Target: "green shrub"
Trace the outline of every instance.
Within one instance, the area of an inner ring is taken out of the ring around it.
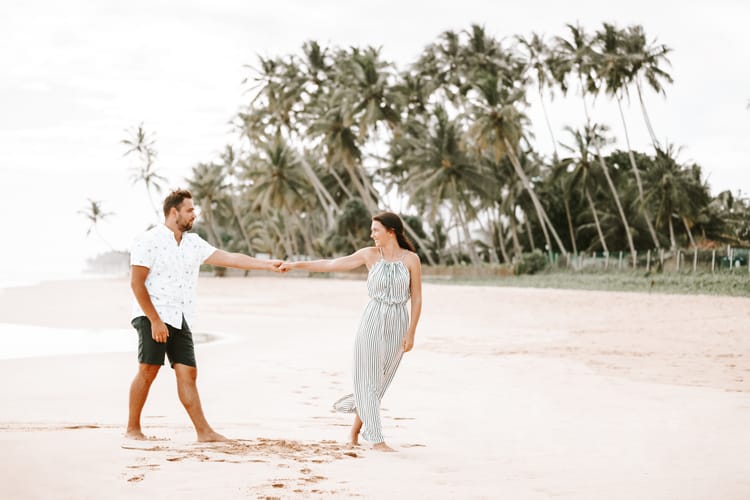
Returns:
[[[539,250],[534,250],[533,252],[527,253],[523,253],[520,260],[515,267],[515,274],[519,275],[524,274],[534,274],[547,268],[547,257]]]

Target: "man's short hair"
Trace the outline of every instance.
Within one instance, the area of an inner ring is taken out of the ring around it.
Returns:
[[[164,216],[167,217],[173,207],[179,210],[180,206],[185,199],[192,199],[192,194],[188,190],[184,189],[176,189],[167,196],[164,201],[163,208]]]

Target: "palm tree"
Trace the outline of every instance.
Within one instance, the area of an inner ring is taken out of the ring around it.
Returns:
[[[89,222],[89,226],[86,233],[87,238],[91,233],[93,231],[111,250],[115,250],[110,243],[105,239],[103,237],[99,231],[99,224],[112,215],[112,212],[107,212],[103,210],[101,202],[88,198],[88,204],[86,208],[77,212],[84,216]]]
[[[189,188],[193,196],[197,201],[204,219],[209,241],[213,246],[220,246],[222,242],[219,229],[220,223],[217,216],[216,211],[225,194],[226,184],[226,180],[224,176],[224,169],[222,165],[215,163],[200,163],[192,168],[192,176],[188,181]]]
[[[554,78],[550,70],[548,48],[544,42],[543,36],[533,32],[529,38],[517,37],[517,40],[526,51],[525,58],[528,71],[533,71],[537,85],[537,89],[539,96],[546,124],[551,140],[553,146],[554,156],[558,158],[557,142],[550,121],[543,92],[545,88],[550,88]]]
[[[130,132],[130,136],[120,142],[129,148],[123,155],[137,154],[141,163],[132,169],[131,179],[133,183],[143,182],[146,188],[149,201],[155,213],[157,219],[161,220],[161,215],[153,201],[152,194],[152,190],[159,194],[162,189],[162,184],[168,180],[165,177],[157,173],[154,168],[154,164],[157,154],[154,146],[155,140],[148,136],[141,122],[135,130]]]
[[[563,148],[571,153],[570,157],[563,159],[563,164],[573,166],[568,176],[568,189],[571,190],[576,188],[580,189],[588,203],[595,225],[603,251],[608,254],[609,250],[604,235],[599,217],[591,192],[598,190],[600,183],[597,178],[600,173],[596,170],[592,143],[594,138],[590,127],[584,127],[583,132],[568,126],[564,128],[572,137],[574,145],[561,144]]]
[[[552,162],[549,178],[550,183],[556,183],[560,190],[566,218],[573,254],[577,255],[578,251],[570,203],[572,196],[572,192],[570,188],[570,182],[568,182],[568,169],[569,161],[563,161],[555,156]]]
[[[246,247],[246,252],[251,252],[252,245],[248,231],[239,210],[239,206],[241,195],[241,189],[237,184],[238,157],[234,149],[231,145],[226,145],[224,151],[220,156],[223,169],[223,174],[227,182],[226,189],[226,195],[232,214]]]
[[[547,215],[518,159],[518,149],[523,133],[523,126],[528,118],[515,107],[525,100],[523,88],[518,89],[508,86],[498,78],[495,73],[477,75],[475,82],[477,97],[469,106],[473,124],[469,133],[480,151],[489,148],[494,152],[496,161],[507,155],[516,173],[529,193],[538,216],[546,241],[548,250],[553,251],[549,236],[551,232],[562,254],[568,253]]]
[[[654,41],[649,46],[642,26],[635,25],[627,28],[623,41],[624,50],[627,55],[630,66],[630,72],[629,83],[635,83],[643,116],[654,147],[658,148],[659,144],[649,118],[643,97],[643,79],[655,92],[665,95],[664,83],[673,83],[672,76],[663,69],[663,65],[671,65],[667,55],[671,52],[670,48],[663,44],[658,44]]]
[[[280,210],[284,213],[291,214],[303,210],[307,204],[307,199],[310,194],[309,185],[296,153],[282,138],[278,137],[272,143],[260,145],[260,152],[243,165],[244,175],[251,183],[248,194],[252,202],[252,208],[258,210],[262,213],[276,209]]]
[[[479,258],[474,247],[468,223],[476,214],[474,201],[480,197],[486,187],[487,179],[486,173],[481,165],[471,159],[469,155],[461,146],[461,140],[464,133],[460,121],[450,119],[445,109],[438,105],[434,109],[428,122],[412,129],[415,135],[403,138],[399,141],[404,151],[400,161],[407,172],[406,183],[409,187],[408,194],[413,204],[426,206],[428,220],[435,221],[443,205],[447,202],[450,206],[462,231],[468,254],[473,264],[478,266]]]
[[[564,80],[565,69],[575,72],[579,82],[584,108],[587,130],[585,134],[591,136],[588,143],[593,146],[601,168],[612,194],[624,227],[634,267],[637,262],[637,258],[629,225],[603,156],[600,149],[605,143],[602,135],[604,131],[601,126],[591,123],[590,116],[586,102],[586,94],[596,95],[599,91],[599,83],[597,77],[597,69],[601,64],[600,60],[602,56],[596,53],[592,44],[593,40],[579,25],[575,26],[568,24],[571,39],[558,38],[558,50],[567,62],[567,66],[562,66],[560,77]],[[607,75],[615,81],[615,87],[622,73],[612,71]]]
[[[579,24],[566,24],[570,36],[570,40],[560,37],[555,38],[556,44],[553,52],[548,59],[548,64],[552,75],[559,85],[563,94],[567,93],[568,86],[566,81],[569,75],[573,73],[578,82],[582,100],[587,126],[590,122],[590,115],[586,98],[588,94],[595,95],[599,92],[596,76],[594,72],[595,66],[594,60],[595,56],[591,44],[591,38]]]
[[[644,200],[642,183],[639,169],[635,160],[630,142],[628,129],[622,107],[622,101],[623,93],[627,94],[627,88],[631,75],[631,69],[630,58],[624,53],[625,35],[613,25],[604,22],[602,30],[597,32],[595,36],[597,47],[600,51],[597,55],[595,71],[605,89],[605,92],[616,99],[627,145],[629,161],[635,177],[638,190],[641,211],[646,223],[655,248],[660,248],[660,244],[653,226],[650,214]]]
[[[326,50],[320,47],[315,41],[305,43],[303,48],[305,55],[304,61],[260,58],[260,73],[255,79],[257,91],[247,111],[240,113],[241,130],[251,143],[275,141],[285,137],[291,142],[302,144],[306,143],[306,136],[300,133],[309,117],[309,113],[303,104],[327,91],[325,85],[331,69]],[[298,160],[313,188],[331,224],[338,206],[334,199],[321,180],[321,173],[311,166],[306,154],[298,154]]]
[[[646,199],[656,207],[656,222],[668,228],[671,248],[674,252],[677,247],[673,221],[675,217],[683,222],[689,239],[693,240],[687,217],[697,213],[699,206],[704,203],[703,197],[699,194],[707,189],[701,185],[699,170],[687,169],[677,161],[679,150],[669,143],[665,149],[658,148],[652,167],[648,173]]]
[[[598,124],[594,124],[588,128],[591,139],[591,143],[594,147],[601,169],[611,193],[624,228],[627,241],[630,250],[633,266],[635,267],[637,263],[637,256],[630,227],[621,202],[620,197],[610,174],[608,166],[601,152],[601,148],[612,140],[604,136],[609,129],[604,125]]]

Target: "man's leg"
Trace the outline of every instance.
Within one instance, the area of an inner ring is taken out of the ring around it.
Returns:
[[[126,436],[135,439],[148,439],[142,432],[140,423],[142,410],[146,401],[150,387],[158,372],[161,366],[159,365],[140,363],[137,373],[131,384],[129,398],[129,415]]]
[[[179,363],[173,365],[177,380],[177,386],[179,398],[186,410],[195,428],[199,442],[227,441],[228,439],[222,435],[214,431],[207,422],[202,409],[196,383],[197,375],[197,368]]]

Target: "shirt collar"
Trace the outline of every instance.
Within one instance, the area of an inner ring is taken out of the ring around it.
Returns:
[[[175,239],[173,231],[163,223],[159,223],[157,227],[159,228],[158,230],[162,235],[164,237],[169,237],[170,241],[177,245],[178,244],[176,239]],[[185,234],[187,233],[183,233],[183,239],[184,241]]]

